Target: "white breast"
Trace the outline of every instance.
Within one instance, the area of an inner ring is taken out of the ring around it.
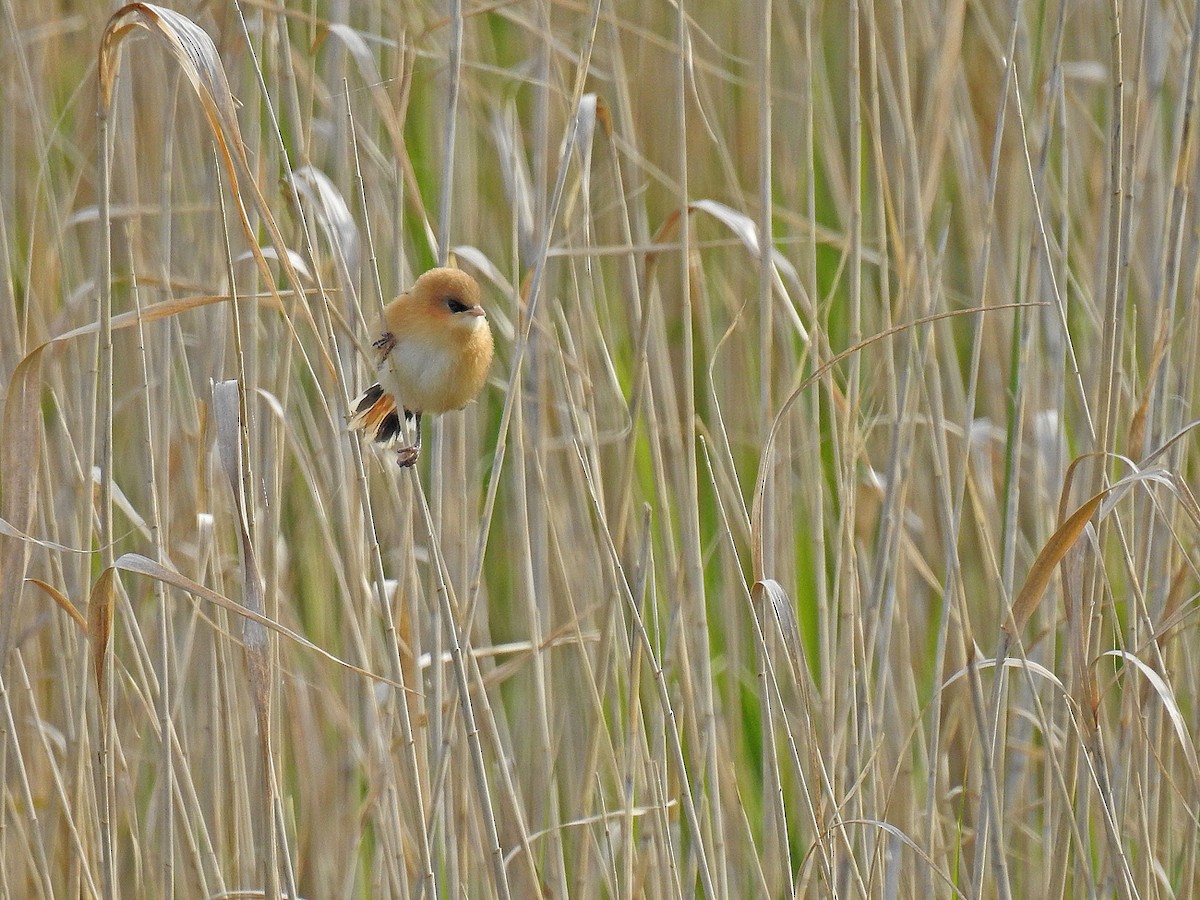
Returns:
[[[439,399],[445,392],[446,386],[454,375],[449,354],[439,348],[430,347],[429,342],[400,338],[388,357],[379,365],[379,379],[385,390],[393,396],[404,408],[414,412],[433,411],[442,411]]]

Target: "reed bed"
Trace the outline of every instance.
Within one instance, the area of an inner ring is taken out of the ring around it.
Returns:
[[[1194,200],[1200,5],[1151,2],[558,2],[83,4],[7,0],[0,25],[0,382],[5,388],[0,459],[1,895],[12,897],[1183,897],[1200,895],[1196,527],[1200,232]],[[349,399],[370,379],[367,322],[425,268],[452,261],[483,283],[499,359],[478,403],[428,423],[421,462],[407,471],[345,430]]]

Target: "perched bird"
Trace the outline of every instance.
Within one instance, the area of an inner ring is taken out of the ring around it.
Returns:
[[[461,408],[474,399],[484,385],[493,357],[493,340],[476,281],[469,274],[453,268],[434,268],[421,275],[411,289],[388,303],[372,334],[378,380],[354,401],[348,428],[370,432],[375,441],[397,451],[400,467],[412,466],[420,455],[422,414],[437,414]],[[406,446],[406,422],[415,418],[415,442]]]

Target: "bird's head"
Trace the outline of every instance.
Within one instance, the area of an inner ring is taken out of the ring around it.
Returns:
[[[468,273],[452,268],[434,268],[421,275],[409,292],[413,306],[433,323],[468,332],[487,327],[485,311],[480,304],[481,293],[478,283]]]

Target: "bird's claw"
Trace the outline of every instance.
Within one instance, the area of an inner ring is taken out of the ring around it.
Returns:
[[[402,468],[412,467],[417,462],[419,455],[419,448],[410,446],[399,450],[397,456],[397,463]]]
[[[373,342],[372,346],[381,353],[382,356],[387,356],[395,346],[397,342],[395,336],[389,331],[382,334],[378,339]]]

